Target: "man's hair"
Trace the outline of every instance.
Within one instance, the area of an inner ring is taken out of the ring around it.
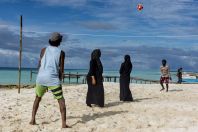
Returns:
[[[49,40],[49,44],[52,46],[54,46],[58,47],[60,44],[62,40],[63,39],[58,39],[60,40],[54,41]]]
[[[165,66],[167,62],[164,58],[162,61],[162,65]]]

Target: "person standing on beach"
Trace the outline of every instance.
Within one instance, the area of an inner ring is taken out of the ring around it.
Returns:
[[[170,70],[168,64],[167,66],[167,62],[164,58],[162,61],[162,66],[160,68],[161,74],[160,83],[162,87],[163,88],[159,91],[161,91],[165,89],[163,83],[167,84],[166,85],[166,92],[168,92],[169,84],[169,80],[172,80],[170,74]]]
[[[119,70],[120,74],[120,101],[133,101],[132,95],[129,87],[130,81],[130,74],[132,70],[132,65],[131,60],[129,55],[125,55],[124,59],[126,60],[121,64],[120,71]]]
[[[179,68],[177,72],[178,82],[180,85],[182,82],[182,72],[183,68]]]
[[[45,92],[49,89],[52,93],[55,99],[57,99],[58,103],[59,103],[60,111],[62,119],[62,128],[69,128],[69,127],[66,123],[66,111],[65,100],[63,96],[62,86],[61,85],[61,81],[63,77],[64,73],[64,63],[65,55],[64,51],[61,50],[57,47],[59,47],[61,42],[62,42],[62,36],[60,33],[54,32],[49,40],[49,44],[51,44],[45,48],[44,47],[41,51],[39,63],[39,70],[36,81],[36,88],[35,86],[36,97],[33,106],[32,114],[32,118],[30,122],[31,125],[35,125],[36,123],[35,117],[39,106],[39,104]]]
[[[94,104],[99,106],[100,107],[104,107],[104,94],[103,79],[103,75],[102,77],[103,71],[103,67],[101,61],[100,62],[101,53],[100,49],[96,49],[92,52],[91,56],[89,72],[88,71],[87,78],[88,89],[87,93],[86,102],[87,106],[92,107],[91,104]]]

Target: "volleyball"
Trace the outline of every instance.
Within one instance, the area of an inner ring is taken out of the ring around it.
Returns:
[[[140,11],[143,9],[143,5],[142,4],[138,4],[137,6],[137,10]]]

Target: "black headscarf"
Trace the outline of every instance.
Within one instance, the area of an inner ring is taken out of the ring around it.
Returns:
[[[133,67],[132,66],[131,60],[129,55],[125,55],[124,59],[126,60],[124,62],[125,66],[129,67]]]
[[[96,49],[92,51],[94,52],[91,53],[91,59],[94,60],[100,59],[101,55],[101,53],[100,49]]]
[[[131,60],[129,55],[125,55],[124,59],[126,60],[122,63],[120,70],[120,74],[123,76],[130,76],[131,71],[132,69],[132,65]]]
[[[98,68],[101,73],[103,73],[103,67],[101,61],[100,62],[101,53],[100,49],[97,49],[93,50],[93,51],[91,55],[91,60],[92,60],[96,61]]]

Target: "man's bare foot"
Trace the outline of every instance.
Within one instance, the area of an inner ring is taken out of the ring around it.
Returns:
[[[163,88],[159,91],[163,91],[165,89]]]
[[[31,125],[36,125],[36,124],[35,120],[32,120],[28,123]]]
[[[63,125],[62,128],[72,128],[66,124],[67,125]]]
[[[70,126],[66,125],[66,128],[72,128]]]

